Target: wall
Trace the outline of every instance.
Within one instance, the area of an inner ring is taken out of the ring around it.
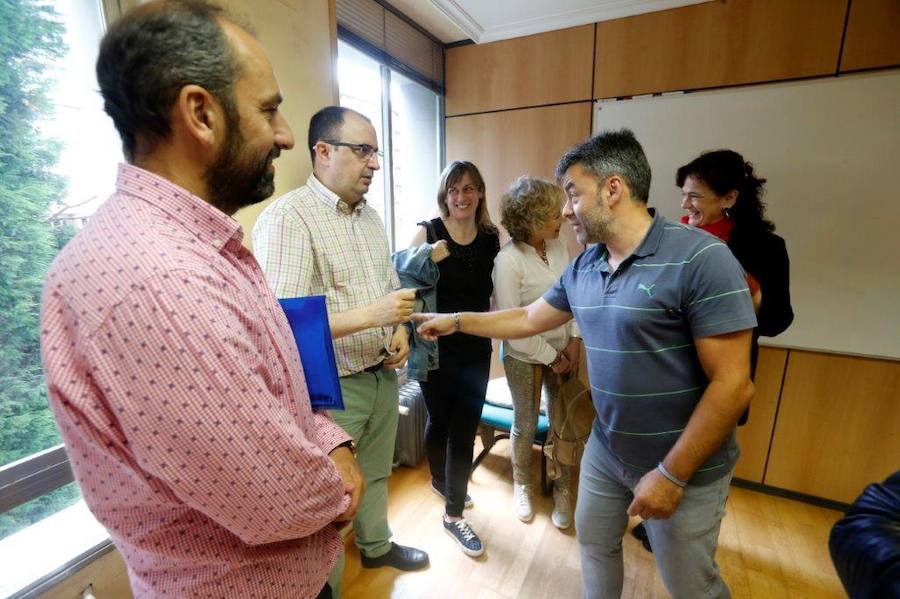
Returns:
[[[285,99],[281,109],[293,129],[297,145],[292,151],[284,152],[276,162],[276,192],[269,201],[290,190],[303,184],[311,171],[309,153],[305,148],[309,119],[316,110],[337,101],[337,87],[333,65],[336,55],[336,27],[334,17],[334,0],[219,0],[239,18],[250,24],[267,50]],[[44,597],[79,597],[82,589],[92,582],[98,597],[128,597],[127,573],[118,551],[112,551],[47,592]],[[241,210],[236,217],[244,229],[244,243],[250,246],[250,232],[257,216],[268,202]],[[105,0],[103,5],[111,18],[139,2],[133,0]]]
[[[900,4],[894,0],[722,0],[479,46],[471,45],[448,49],[446,56],[447,99],[446,103],[447,159],[476,157],[488,180],[489,205],[495,209],[497,193],[520,173],[549,176],[563,149],[590,136],[592,123],[579,112],[595,100],[674,91],[706,89],[838,75],[854,71],[900,67],[900,49],[895,36],[900,24]],[[883,479],[897,466],[898,447],[896,395],[900,384],[900,361],[850,357],[848,348],[832,353],[763,348],[756,376],[758,390],[749,424],[738,432],[743,451],[736,476],[758,483],[841,502],[851,501],[867,482]]]
[[[281,109],[292,128],[296,144],[294,149],[281,155],[276,161],[275,192],[269,200],[239,211],[235,217],[245,230],[244,244],[252,249],[250,235],[255,220],[264,208],[282,194],[304,184],[312,169],[309,152],[306,146],[309,120],[314,113],[325,106],[337,103],[336,58],[336,26],[334,18],[334,0],[225,0],[221,2],[239,15],[243,15],[253,27],[266,48],[278,79],[285,99]]]

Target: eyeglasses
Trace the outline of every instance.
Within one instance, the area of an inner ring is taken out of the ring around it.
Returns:
[[[322,140],[332,146],[350,148],[361,160],[369,160],[374,154],[379,158],[383,158],[383,152],[377,147],[372,146],[368,144],[356,144],[330,140]]]

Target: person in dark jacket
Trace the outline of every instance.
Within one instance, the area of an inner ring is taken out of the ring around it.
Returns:
[[[790,301],[789,282],[789,260],[784,240],[774,233],[775,225],[765,218],[765,205],[762,199],[766,180],[755,175],[753,166],[735,151],[724,149],[704,153],[676,171],[676,184],[682,191],[682,207],[686,212],[680,222],[705,230],[726,243],[745,271],[757,315],[758,325],[753,332],[751,348],[751,377],[755,371],[759,351],[758,340],[760,336],[776,336],[788,328],[794,316]],[[631,533],[639,539],[647,550],[652,550],[643,525],[639,523]],[[738,425],[746,424],[749,408],[739,420]]]
[[[766,180],[755,175],[753,166],[738,153],[731,150],[719,150],[705,153],[678,169],[675,182],[682,190],[682,208],[688,213],[682,217],[682,222],[705,230],[725,241],[746,272],[757,314],[758,326],[754,331],[751,353],[751,373],[755,370],[759,336],[776,336],[788,328],[794,316],[790,301],[789,282],[789,260],[784,240],[774,233],[775,225],[765,218],[765,205],[762,199]]]
[[[829,545],[833,563],[844,587],[851,598],[900,598],[900,471],[896,471],[882,483],[869,485],[850,507],[843,518],[834,525],[830,534]]]

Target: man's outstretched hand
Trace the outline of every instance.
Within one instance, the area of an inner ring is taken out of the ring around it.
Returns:
[[[417,330],[421,337],[430,341],[435,341],[438,337],[452,334],[457,332],[456,325],[456,320],[452,314],[429,313],[413,313],[410,319],[416,323],[420,323]]]

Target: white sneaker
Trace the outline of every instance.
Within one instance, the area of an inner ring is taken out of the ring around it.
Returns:
[[[561,489],[557,491],[554,488],[554,508],[550,518],[552,522],[558,529],[566,529],[570,527],[572,522],[572,514],[568,489]]]
[[[516,515],[522,522],[529,522],[534,518],[534,513],[532,503],[533,488],[531,484],[524,484],[522,485],[514,483],[514,507]]]

